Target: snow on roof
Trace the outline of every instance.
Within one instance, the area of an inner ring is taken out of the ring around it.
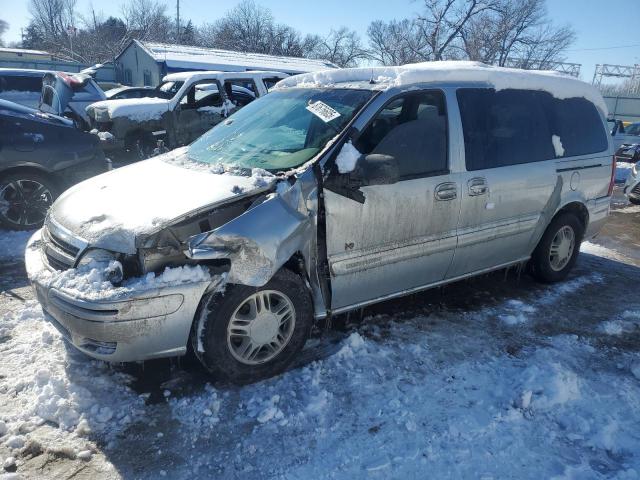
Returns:
[[[188,71],[184,72],[171,73],[163,77],[163,81],[185,81],[189,79],[199,80],[200,79],[208,79],[208,78],[220,80],[233,79],[247,79],[271,77],[275,77],[282,78],[287,76],[282,74],[284,72],[268,71],[250,71],[232,72],[210,71]]]
[[[258,70],[275,70],[287,73],[296,73],[317,71],[337,67],[329,61],[251,53],[247,53],[216,49],[199,47],[135,41],[139,45],[144,49],[158,62],[165,62],[168,68],[220,70],[226,71],[233,70],[243,71],[247,69]]]
[[[0,52],[10,53],[23,54],[38,55],[42,55],[51,56],[52,54],[48,52],[44,51],[14,48],[10,48],[0,47]]]
[[[478,62],[464,61],[434,61],[394,67],[375,67],[328,70],[297,75],[280,81],[275,88],[300,87],[326,87],[338,84],[356,84],[360,89],[365,82],[373,81],[369,87],[373,89],[385,89],[421,83],[439,83],[448,82],[483,83],[488,84],[497,90],[510,89],[523,89],[547,91],[559,99],[583,97],[595,104],[606,116],[607,107],[599,91],[593,86],[570,76],[554,71],[526,70],[493,66]]]

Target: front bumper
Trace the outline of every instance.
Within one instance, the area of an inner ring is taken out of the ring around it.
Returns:
[[[141,290],[118,295],[102,296],[98,299],[80,295],[72,295],[68,292],[51,287],[47,272],[51,271],[43,259],[41,244],[41,232],[37,231],[29,240],[25,255],[25,262],[28,275],[47,320],[54,325],[69,342],[80,351],[94,358],[111,362],[127,362],[182,355],[186,353],[188,340],[194,316],[201,298],[210,283],[205,281]]]
[[[639,201],[640,199],[640,177],[635,176],[631,173],[627,178],[624,185],[623,190],[624,194]]]

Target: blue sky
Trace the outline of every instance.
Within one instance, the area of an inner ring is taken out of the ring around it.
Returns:
[[[547,0],[549,14],[558,24],[570,24],[577,32],[577,41],[567,53],[568,61],[582,64],[582,79],[591,81],[596,62],[630,65],[640,62],[640,0]],[[358,31],[364,38],[368,24],[373,20],[402,18],[420,10],[420,0],[324,0],[320,2],[306,2],[302,0],[269,0],[258,2],[271,9],[276,20],[290,25],[305,33],[327,33],[331,27],[345,25]],[[181,0],[181,13],[184,18],[191,18],[196,24],[214,20],[236,4],[235,0],[218,0],[214,2],[205,0]],[[0,17],[10,23],[10,30],[4,37],[5,41],[17,41],[20,37],[20,28],[28,23],[28,0],[0,0]],[[91,3],[106,15],[119,15],[123,1],[78,0],[78,8],[81,13],[87,10]],[[172,14],[175,10],[175,0],[166,0],[168,13]]]

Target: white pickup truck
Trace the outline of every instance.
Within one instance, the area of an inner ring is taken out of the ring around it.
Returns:
[[[164,77],[161,84],[156,88],[155,97],[99,101],[87,107],[87,112],[92,128],[96,129],[105,150],[121,149],[136,150],[141,158],[147,158],[157,146],[157,140],[162,140],[169,149],[188,144],[238,109],[246,105],[258,97],[265,95],[274,84],[289,75],[279,72],[265,71],[228,72],[205,71],[203,72],[185,72],[170,74]]]

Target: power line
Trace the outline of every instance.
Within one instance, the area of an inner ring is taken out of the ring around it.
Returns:
[[[574,49],[568,49],[565,51],[591,51],[604,50],[619,49],[636,47],[640,47],[640,44],[632,44],[630,45],[613,46],[607,47],[586,48]]]

